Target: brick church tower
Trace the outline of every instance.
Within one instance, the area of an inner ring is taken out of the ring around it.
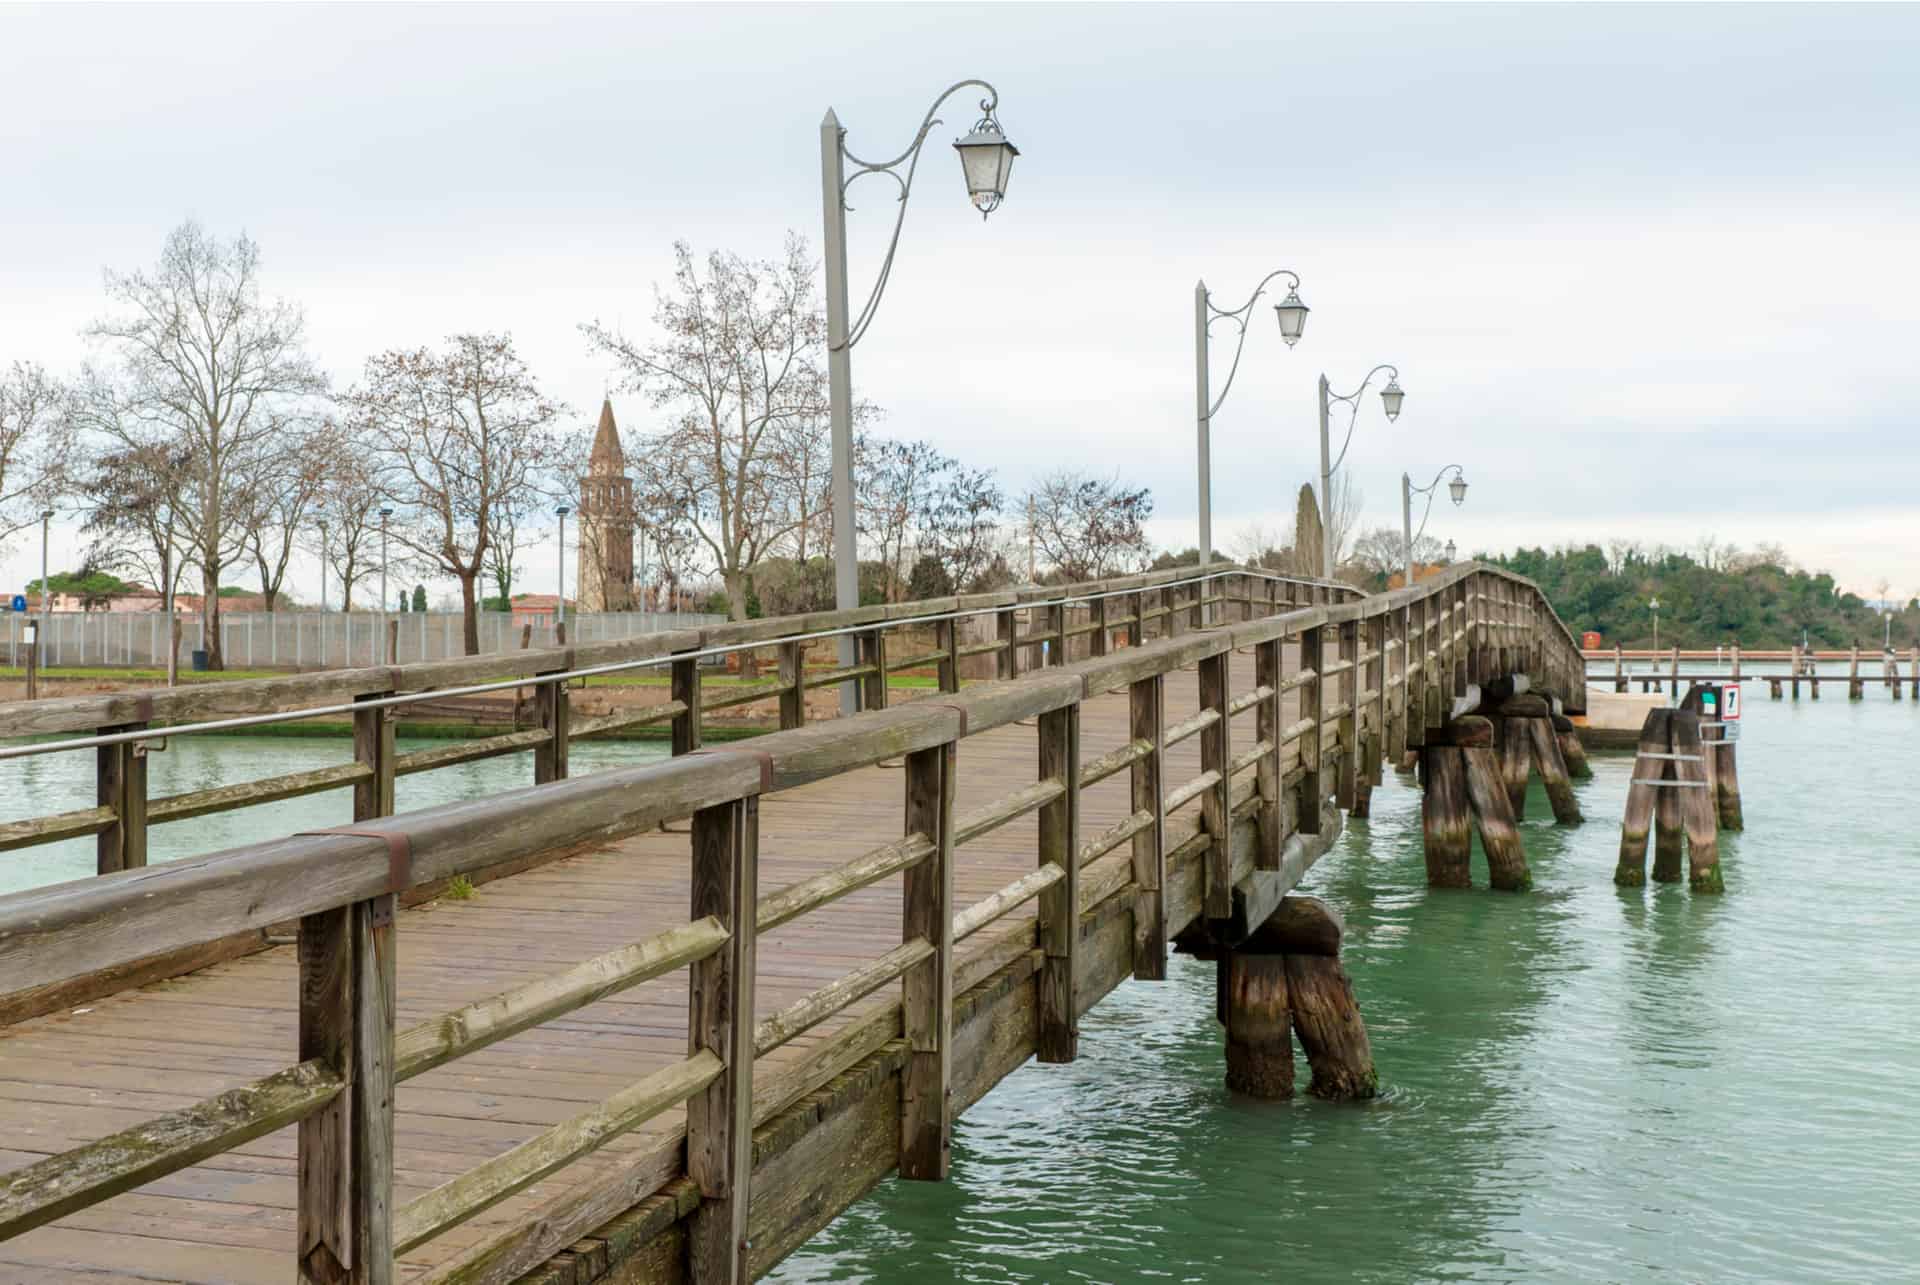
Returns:
[[[577,610],[585,612],[630,610],[633,604],[633,483],[625,473],[624,456],[609,399],[603,405],[584,476],[580,480]]]

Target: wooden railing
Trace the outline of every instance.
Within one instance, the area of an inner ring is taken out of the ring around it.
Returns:
[[[1074,1057],[1082,918],[1117,896],[1132,904],[1137,977],[1165,975],[1168,871],[1198,861],[1207,917],[1253,914],[1235,900],[1252,871],[1303,870],[1296,834],[1317,832],[1328,794],[1350,806],[1358,780],[1473,700],[1474,684],[1518,672],[1573,705],[1583,689],[1579,651],[1532,584],[1468,565],[1387,596],[1301,607],[1261,594],[1219,597],[1244,617],[1002,681],[980,682],[929,700],[768,734],[751,744],[520,788],[502,794],[0,897],[0,992],[50,988],[126,968],[142,957],[298,923],[299,1061],[249,1084],[0,1176],[0,1240],[63,1217],[289,1125],[298,1125],[298,1268],[301,1281],[392,1281],[394,1256],[446,1232],[647,1121],[685,1106],[685,1176],[700,1194],[687,1241],[694,1282],[744,1281],[756,1059],[896,982],[898,1034],[905,1043],[899,1165],[906,1178],[943,1178],[949,1150],[956,943],[1034,902],[1039,1058]],[[684,924],[402,1030],[396,1024],[395,906],[405,892],[530,855],[689,818],[690,903]],[[637,984],[687,969],[689,1055],[398,1208],[393,1205],[394,1085]],[[766,795],[901,758],[906,766],[902,837],[770,894],[759,889],[758,817]],[[901,944],[755,1024],[755,953],[758,936],[898,872],[903,875]],[[596,1201],[554,1207],[424,1278],[443,1285],[509,1281],[575,1241],[608,1216]],[[953,812],[960,741],[1025,719],[1038,723],[1037,779],[963,816]],[[1028,813],[1038,816],[1035,870],[968,907],[952,904],[956,849]],[[1086,757],[1080,745],[1082,702],[1124,690],[1131,708],[1127,741]],[[1097,836],[1080,833],[1081,792],[1126,771],[1133,811]],[[1199,667],[1200,714],[1168,727],[1165,679],[1190,665]],[[1201,737],[1201,772],[1184,783],[1165,780],[1168,746]],[[1254,686],[1231,696],[1232,656],[1252,651]],[[785,1079],[789,1102],[819,1081],[806,1067]],[[1127,619],[1093,629],[1129,628],[1150,614],[1132,603]],[[1298,692],[1298,718],[1283,726],[1283,697]],[[1072,637],[1061,603],[1046,630]],[[1258,837],[1236,848],[1236,823]]]
[[[675,755],[701,748],[703,715],[777,697],[782,729],[804,725],[806,692],[852,682],[866,710],[887,707],[891,674],[933,667],[940,692],[959,691],[961,660],[991,654],[1002,679],[1067,660],[1070,649],[1103,656],[1117,641],[1132,645],[1199,626],[1204,613],[1231,610],[1243,616],[1281,606],[1349,600],[1358,592],[1345,584],[1299,580],[1231,568],[1204,575],[1174,571],[1068,586],[966,596],[656,633],[619,641],[397,666],[341,670],[277,678],[0,704],[0,737],[85,733],[70,748],[97,754],[94,805],[0,823],[0,852],[95,835],[97,873],[146,866],[149,827],[352,786],[354,821],[392,814],[395,778],[505,755],[531,753],[535,784],[565,778],[570,742],[668,723]],[[149,799],[146,758],[171,736],[331,716],[353,719],[353,762]],[[402,753],[394,749],[394,721],[409,707],[459,694],[532,689],[537,727]],[[573,714],[569,694],[584,680],[650,668],[670,670],[670,699],[658,705],[588,717]],[[734,686],[703,686],[703,661],[736,652],[771,662],[776,678]],[[808,640],[853,634],[860,662],[852,666],[811,672],[803,664]],[[962,644],[958,622],[979,615],[995,619],[994,641]],[[931,628],[937,645],[918,654],[899,654],[888,641]],[[14,754],[60,752],[65,742],[0,749],[0,761]]]

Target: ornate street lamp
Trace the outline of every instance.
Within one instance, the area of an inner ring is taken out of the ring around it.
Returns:
[[[1446,560],[1449,565],[1456,559],[1457,553],[1457,546],[1453,540],[1450,538],[1445,547],[1445,556]]]
[[[1198,481],[1199,566],[1203,575],[1211,557],[1210,420],[1225,400],[1237,371],[1253,309],[1268,285],[1278,277],[1288,278],[1289,294],[1274,308],[1283,340],[1290,349],[1301,337],[1309,308],[1299,299],[1299,276],[1289,269],[1278,269],[1264,278],[1244,304],[1230,311],[1214,304],[1204,281],[1195,284],[1196,393]],[[1238,330],[1233,360],[1218,398],[1210,398],[1210,329],[1215,320],[1230,320]]]
[[[1333,472],[1344,459],[1357,419],[1360,398],[1376,375],[1384,371],[1390,376],[1388,382],[1381,392],[1382,406],[1390,422],[1398,418],[1405,394],[1398,384],[1398,370],[1393,364],[1381,364],[1370,370],[1359,387],[1349,394],[1332,394],[1327,376],[1322,374],[1319,381],[1319,421],[1321,456],[1320,490],[1323,530],[1323,578],[1331,579],[1333,575],[1333,520],[1330,481]],[[1346,437],[1338,457],[1330,460],[1329,421],[1333,402],[1345,403],[1349,409],[1349,423]]]
[[[1449,492],[1453,503],[1457,506],[1463,504],[1468,487],[1461,465],[1449,464],[1438,471],[1428,485],[1414,488],[1408,475],[1403,472],[1403,523],[1405,574],[1405,585],[1414,583],[1414,544],[1424,530],[1430,516],[1434,495],[1442,478],[1449,472],[1455,474],[1449,484]],[[1415,493],[1427,494],[1428,500],[1419,531],[1414,530],[1411,521],[1411,500]]]
[[[853,497],[850,353],[871,324],[889,278],[920,153],[931,130],[940,123],[935,114],[947,99],[964,88],[979,87],[988,95],[981,102],[982,117],[968,134],[955,142],[970,200],[985,217],[1001,206],[1017,152],[996,119],[997,89],[983,80],[965,80],[938,95],[907,149],[891,160],[870,163],[847,150],[844,130],[832,109],[827,112],[820,129],[822,171],[834,536],[837,607],[843,610],[858,607],[858,570]],[[850,315],[847,269],[846,193],[854,181],[877,172],[894,180],[899,190],[895,227],[869,296],[858,315]],[[858,709],[858,684],[841,684],[841,710],[850,714]],[[851,635],[839,640],[840,665],[850,669],[856,662]]]

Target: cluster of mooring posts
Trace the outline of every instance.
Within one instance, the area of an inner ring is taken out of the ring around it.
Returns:
[[[1737,742],[1725,738],[1726,723],[1715,717],[1721,697],[1718,685],[1699,684],[1691,688],[1680,708],[1650,710],[1643,725],[1625,808],[1615,883],[1625,887],[1645,884],[1649,829],[1654,839],[1653,879],[1657,882],[1679,882],[1685,867],[1694,892],[1717,893],[1724,891],[1718,843],[1718,831],[1744,828],[1736,762]]]
[[[1845,650],[1815,650],[1796,645],[1789,650],[1744,651],[1737,643],[1726,649],[1685,651],[1677,647],[1660,652],[1613,650],[1613,689],[1625,694],[1635,682],[1644,694],[1665,688],[1678,700],[1682,683],[1739,683],[1765,680],[1771,699],[1782,699],[1790,692],[1792,699],[1799,700],[1804,681],[1811,699],[1820,699],[1819,663],[1848,663],[1846,677],[1830,676],[1825,681],[1847,683],[1849,699],[1862,700],[1869,685],[1882,685],[1895,701],[1904,700],[1904,686],[1910,685],[1920,702],[1920,646],[1906,649],[1907,674],[1902,677],[1902,653],[1892,650],[1877,652],[1880,673],[1870,672],[1874,653],[1868,653],[1868,668],[1863,672],[1861,648],[1857,642]],[[1681,672],[1682,660],[1709,660],[1730,665],[1730,674]],[[1666,672],[1653,669],[1633,673],[1625,667],[1628,660],[1665,661]],[[1745,672],[1743,665],[1754,662],[1788,665],[1785,672]],[[1606,660],[1606,654],[1590,650],[1582,654],[1589,663]]]

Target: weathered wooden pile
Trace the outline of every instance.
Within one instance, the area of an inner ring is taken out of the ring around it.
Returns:
[[[1720,722],[1702,717],[1703,689],[1696,686],[1679,709],[1652,709],[1644,722],[1626,802],[1615,883],[1625,887],[1645,884],[1649,830],[1654,842],[1653,880],[1676,883],[1682,878],[1683,860],[1694,892],[1715,893],[1724,891],[1718,844],[1719,829],[1739,830],[1743,824],[1735,757],[1735,743],[1724,739]]]

